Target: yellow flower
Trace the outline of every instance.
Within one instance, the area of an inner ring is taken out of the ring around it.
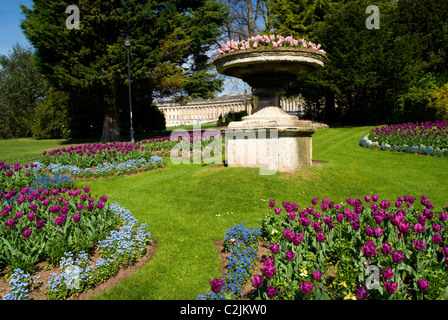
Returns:
[[[304,277],[308,277],[308,275],[306,269],[304,270],[303,268],[302,271],[300,274],[300,276]]]
[[[344,287],[347,288],[347,285],[345,281],[344,281],[339,284],[339,285]]]
[[[356,295],[354,295],[351,293],[350,293],[344,297],[344,300],[357,300],[355,296]]]

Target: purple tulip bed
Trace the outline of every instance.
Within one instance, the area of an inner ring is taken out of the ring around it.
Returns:
[[[375,300],[432,300],[448,298],[448,244],[446,231],[448,224],[448,206],[438,211],[425,195],[417,199],[410,196],[397,197],[394,203],[380,199],[378,195],[366,196],[363,200],[348,198],[344,204],[336,204],[327,199],[312,199],[310,205],[301,208],[296,204],[285,201],[278,205],[273,199],[269,203],[271,212],[266,215],[260,229],[251,229],[242,225],[229,229],[225,242],[231,253],[229,263],[229,272],[220,279],[210,280],[211,291],[198,297],[198,299],[233,299],[242,297],[242,285],[250,279],[253,289],[249,296],[254,299],[286,300],[290,299]],[[265,240],[271,253],[263,259],[262,272],[252,275],[253,262],[256,258],[257,242],[262,236]]]
[[[359,143],[363,147],[388,151],[395,151],[418,154],[444,157],[448,156],[448,121],[438,121],[434,122],[408,123],[398,125],[390,125],[379,127],[372,129],[371,133],[363,137]]]
[[[139,224],[129,211],[122,208],[117,204],[107,204],[108,196],[95,196],[90,193],[89,187],[75,188],[73,179],[66,176],[48,176],[39,165],[23,166],[16,164],[12,169],[0,161],[0,295],[3,300],[26,300],[36,287],[43,288],[47,299],[65,299],[71,295],[82,292],[108,279],[117,272],[121,266],[126,266],[143,256],[152,240],[146,224]],[[56,271],[46,278],[40,280],[37,265],[42,263]],[[94,263],[89,260],[94,251],[99,251],[100,258]],[[9,286],[9,293],[3,290]]]
[[[143,146],[129,143],[114,143],[101,144],[97,143],[77,145],[55,149],[48,152],[44,150],[39,164],[44,167],[47,172],[53,174],[64,174],[76,178],[105,177],[114,175],[135,174],[144,171],[152,170],[163,167],[163,162],[161,158],[148,152]]]
[[[224,153],[223,149],[225,148],[225,137],[221,132],[215,129],[209,129],[203,132],[192,132],[188,133],[185,129],[186,132],[158,138],[145,139],[141,141],[141,146],[147,150],[156,154],[162,157],[187,157],[187,159],[193,160],[198,159],[199,164],[202,159],[210,159],[216,156],[221,158]],[[215,154],[215,150],[220,151]]]

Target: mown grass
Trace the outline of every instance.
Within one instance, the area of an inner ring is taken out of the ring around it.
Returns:
[[[108,291],[95,297],[96,299],[196,299],[197,295],[210,290],[209,280],[219,276],[220,263],[213,242],[222,240],[227,229],[237,223],[244,222],[248,225],[259,226],[268,208],[267,201],[273,199],[278,203],[285,201],[295,202],[302,208],[310,205],[310,199],[326,197],[335,202],[341,202],[349,197],[358,198],[377,192],[382,198],[392,201],[397,196],[408,194],[416,197],[427,195],[437,208],[448,205],[448,159],[372,150],[359,147],[357,143],[371,128],[367,127],[319,129],[313,137],[313,159],[324,163],[291,174],[279,173],[269,176],[259,174],[259,169],[245,168],[228,168],[216,165],[172,165],[168,159],[166,168],[133,176],[80,180],[76,182],[79,187],[89,185],[93,194],[109,196],[109,202],[116,202],[132,212],[139,221],[148,223],[153,237],[159,247],[156,256],[135,274]]]

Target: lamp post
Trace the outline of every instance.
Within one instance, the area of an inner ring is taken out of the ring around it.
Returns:
[[[131,143],[134,143],[133,122],[132,115],[131,90],[131,86],[130,71],[130,66],[129,49],[131,45],[131,41],[128,35],[127,34],[125,40],[125,44],[127,51],[127,55],[128,73],[129,93],[129,97],[130,117],[130,127]]]

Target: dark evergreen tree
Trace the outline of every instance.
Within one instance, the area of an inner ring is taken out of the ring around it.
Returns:
[[[219,33],[219,26],[223,23],[226,16],[226,9],[212,0],[179,0],[175,1],[133,0],[75,1],[35,0],[32,8],[22,7],[25,17],[21,25],[27,37],[36,49],[39,69],[56,89],[70,93],[71,108],[76,116],[75,131],[97,130],[102,127],[102,142],[120,140],[120,116],[128,114],[128,90],[126,49],[123,41],[127,35],[132,39],[130,49],[132,96],[136,114],[162,116],[156,111],[149,111],[145,109],[154,108],[152,101],[156,95],[194,96],[209,97],[222,86],[222,80],[217,79],[210,74],[210,66],[205,56]],[[66,27],[66,19],[70,16],[64,12],[69,5],[76,5],[80,12],[80,29],[71,29]],[[102,125],[97,122],[99,113],[103,116]],[[155,119],[138,119],[148,124]]]

